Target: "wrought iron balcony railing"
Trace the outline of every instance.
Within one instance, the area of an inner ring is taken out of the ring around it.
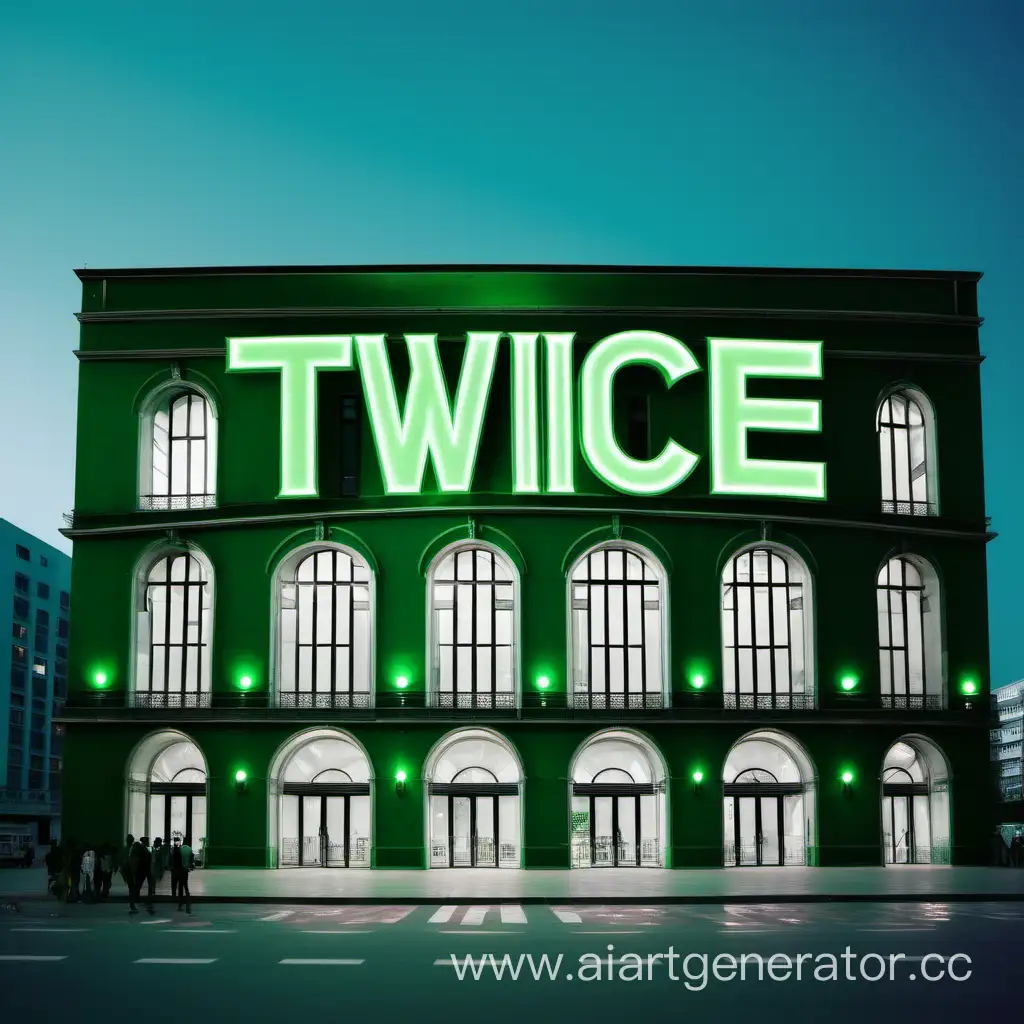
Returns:
[[[216,494],[208,493],[182,495],[139,495],[138,508],[143,511],[186,511],[213,508],[217,506]]]
[[[943,705],[941,695],[937,694],[881,694],[881,708],[896,710],[941,710]]]
[[[776,693],[760,694],[731,692],[723,694],[723,704],[726,709],[743,711],[764,710],[786,711],[791,710],[810,710],[814,708],[814,695],[805,693]]]
[[[925,501],[904,501],[882,500],[881,505],[881,511],[885,514],[892,514],[906,516],[936,516],[938,512],[937,503]]]

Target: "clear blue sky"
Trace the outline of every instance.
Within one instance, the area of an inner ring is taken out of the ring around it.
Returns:
[[[989,549],[994,686],[1023,675],[1024,506],[1021,312],[1024,142],[1024,5],[1017,0],[659,2],[583,0],[320,2],[39,3],[5,5],[0,20],[0,343],[7,357],[0,392],[3,431],[1,515],[67,549],[56,532],[73,499],[78,285],[71,268],[90,266],[415,262],[559,262],[769,265],[966,269],[986,272],[981,287],[988,509],[1001,536]]]

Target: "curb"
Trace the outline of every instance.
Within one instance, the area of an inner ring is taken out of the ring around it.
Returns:
[[[303,906],[334,905],[372,906],[389,905],[439,906],[454,903],[461,906],[513,904],[522,905],[592,906],[645,906],[654,904],[693,905],[779,905],[825,903],[969,903],[1024,902],[1024,892],[1000,893],[912,893],[828,894],[787,894],[639,896],[632,895],[574,896],[567,894],[555,896],[460,896],[453,894],[443,896],[247,896],[195,895],[189,901],[194,905],[221,904]],[[29,903],[54,902],[53,896],[15,894],[8,896],[0,895],[0,903],[5,906]],[[128,904],[128,896],[119,894],[107,898],[104,903]],[[169,905],[178,901],[168,896],[155,896],[153,904]]]

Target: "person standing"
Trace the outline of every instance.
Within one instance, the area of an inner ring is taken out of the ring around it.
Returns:
[[[115,862],[114,845],[109,843],[104,843],[101,849],[101,855],[99,859],[100,881],[100,897],[106,899],[110,893]]]
[[[148,878],[148,900],[152,903],[156,888],[162,879],[165,869],[165,853],[161,836],[154,839],[152,851],[152,858],[150,872]]]
[[[190,837],[186,836],[177,851],[178,882],[177,887],[179,904],[177,908],[191,914],[190,893],[188,879],[189,874],[193,866],[193,853],[190,843]]]
[[[95,851],[91,848],[87,848],[82,856],[82,861],[80,875],[80,896],[83,898],[92,898],[93,894],[93,885],[96,860]]]
[[[137,903],[140,899],[142,886],[148,878],[151,865],[151,856],[148,846],[148,837],[143,837],[131,844],[128,860],[129,906],[129,913],[133,914],[138,913]]]

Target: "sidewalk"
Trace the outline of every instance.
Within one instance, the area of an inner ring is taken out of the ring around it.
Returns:
[[[428,904],[433,903],[482,904],[493,902],[590,904],[667,902],[684,903],[790,903],[828,901],[924,902],[1024,900],[1024,870],[998,868],[913,866],[909,867],[704,869],[700,870],[617,869],[519,871],[492,869],[402,870],[316,869],[200,869],[190,875],[190,891],[196,901],[283,904],[344,903]],[[47,899],[45,869],[0,869],[0,900]],[[117,877],[111,898],[126,901],[128,892]],[[164,876],[158,892],[169,899],[169,877]]]

